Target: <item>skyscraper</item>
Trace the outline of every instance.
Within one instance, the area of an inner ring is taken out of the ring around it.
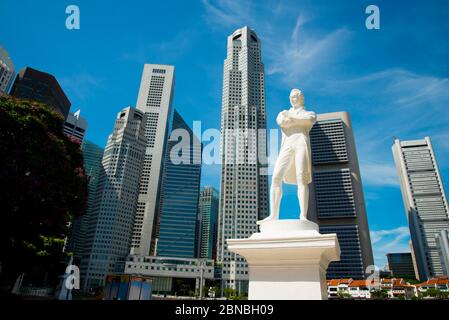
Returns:
[[[421,140],[402,141],[396,138],[392,148],[394,160],[397,168],[403,200],[409,224],[413,252],[420,281],[424,281],[431,277],[440,276],[444,274],[436,240],[436,236],[443,230],[449,230],[448,204],[443,184],[429,136]]]
[[[364,200],[363,190],[351,121],[348,112],[336,112],[317,115],[317,122],[310,132],[313,172],[313,180],[311,189],[309,214],[312,220],[316,221],[319,225],[321,233],[337,233],[341,251],[340,261],[330,263],[327,272],[327,277],[331,279],[343,278],[364,279],[366,268],[374,263]]]
[[[15,69],[14,65],[7,52],[1,45],[0,48],[0,96],[3,94],[7,94],[13,80]]]
[[[69,233],[65,249],[65,251],[74,252],[75,263],[79,263],[78,261],[81,257],[86,249],[85,247],[86,243],[86,237],[90,229],[96,230],[95,228],[90,222],[93,218],[95,199],[100,173],[103,154],[104,150],[97,145],[87,140],[84,140],[81,146],[84,161],[83,164],[85,173],[88,178],[88,203],[86,211],[81,217],[74,219],[70,227]]]
[[[26,67],[18,73],[11,89],[10,95],[22,99],[35,100],[46,104],[62,115],[66,120],[68,115],[71,104],[55,77],[53,75],[28,67]]]
[[[449,234],[448,236],[449,231],[447,230],[443,230],[438,234],[436,236],[437,247],[439,254],[441,263],[443,272],[442,272],[444,276],[449,276]]]
[[[140,187],[131,250],[130,254],[143,255],[149,255],[154,253],[154,238],[153,234],[156,224],[157,212],[159,211],[158,202],[160,195],[161,181],[166,142],[169,131],[170,120],[172,112],[172,103],[174,91],[174,67],[166,65],[145,64],[142,76],[140,88],[137,103],[137,109],[146,115],[147,120],[145,130],[145,136],[147,140],[143,169],[141,174]]]
[[[415,278],[415,273],[412,256],[410,252],[404,253],[387,253],[388,266],[392,276],[394,277]]]
[[[64,125],[64,133],[79,143],[82,144],[87,128],[87,122],[84,118],[80,116],[80,110],[79,110],[74,113],[70,112]]]
[[[194,258],[196,254],[196,228],[201,172],[201,156],[202,148],[200,140],[196,137],[179,113],[175,109],[173,117],[172,130],[166,148],[165,161],[162,178],[161,194],[155,234],[156,244],[155,255],[169,257]]]
[[[217,259],[222,265],[222,276],[226,286],[234,288],[242,292],[247,291],[248,279],[248,269],[246,261],[241,257],[227,250],[226,239],[248,237],[257,231],[257,220],[266,217],[268,213],[268,177],[265,163],[259,161],[259,155],[266,155],[266,124],[265,101],[264,66],[262,62],[260,41],[255,32],[247,27],[235,31],[227,40],[227,57],[224,62],[221,127],[221,140],[222,162],[220,197]]]
[[[64,134],[81,145],[83,142],[84,136],[86,132],[87,126],[87,121],[80,116],[80,110],[74,113],[70,113],[64,125]],[[65,243],[64,250],[70,252],[75,252],[75,247],[79,247],[81,243],[81,239],[80,230],[83,218],[83,216],[72,219],[71,221]],[[92,192],[89,186],[89,193]],[[86,164],[85,160],[83,164]],[[101,157],[100,160],[101,163]]]
[[[139,193],[139,185],[146,144],[145,131],[146,120],[144,113],[129,106],[118,113],[113,131],[109,138],[103,155],[102,166],[98,183],[93,216],[89,222],[91,226],[87,235],[87,251],[81,260],[81,279],[85,289],[104,285],[105,276],[109,273],[116,272],[123,272],[125,259],[129,253],[134,222],[136,206]]]
[[[219,197],[218,191],[211,186],[205,186],[200,194],[198,209],[198,257],[201,258],[215,259],[216,257],[217,225],[218,219]]]

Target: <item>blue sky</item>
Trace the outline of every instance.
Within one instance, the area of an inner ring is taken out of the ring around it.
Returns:
[[[312,0],[279,1],[135,1],[113,1],[85,0],[61,1],[1,0],[0,5],[0,42],[11,55],[17,70],[26,65],[55,74],[72,102],[72,112],[80,107],[82,115],[89,121],[88,139],[104,147],[117,112],[128,105],[135,106],[143,63],[175,64],[176,81],[175,106],[187,121],[201,120],[203,128],[219,128],[220,122],[222,71],[226,50],[226,37],[236,29],[248,24],[262,39],[262,52],[266,73],[268,128],[276,128],[274,118],[280,110],[288,106],[288,93],[293,86],[304,90],[308,109],[318,112],[349,111],[352,118],[376,263],[381,267],[385,262],[385,252],[408,251],[408,229],[391,150],[392,138],[411,139],[431,136],[444,181],[449,180],[449,111],[449,42],[449,8],[448,1],[361,1],[351,0],[329,1]],[[81,12],[81,30],[70,31],[65,28],[65,7],[70,4],[78,5]],[[371,3],[380,7],[381,30],[365,29],[365,9]],[[285,213],[299,211],[294,188],[287,187],[281,210]],[[203,169],[202,183],[219,187],[219,166],[210,166]]]

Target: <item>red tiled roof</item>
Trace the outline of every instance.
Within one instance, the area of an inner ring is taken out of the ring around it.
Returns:
[[[343,284],[348,284],[352,282],[353,281],[354,281],[353,279],[349,278],[342,278],[344,279],[340,279],[340,283]]]
[[[361,280],[353,280],[349,285],[349,287],[365,287],[370,285],[371,283],[371,281]]]
[[[329,280],[327,284],[329,285],[327,286],[338,286],[340,282],[340,280],[338,279],[332,279],[330,280]]]
[[[432,286],[444,284],[449,285],[449,277],[445,277],[439,277],[430,279],[425,282],[420,283],[415,286],[421,287],[424,286]]]

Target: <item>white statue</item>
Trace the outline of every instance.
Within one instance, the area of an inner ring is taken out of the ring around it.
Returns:
[[[298,188],[298,196],[300,208],[300,220],[306,221],[307,217],[309,198],[309,185],[312,180],[311,152],[309,138],[309,133],[316,121],[316,114],[311,111],[306,111],[304,105],[304,94],[298,89],[293,89],[290,94],[290,102],[292,107],[279,113],[276,120],[282,131],[282,140],[280,152],[275,164],[273,172],[270,194],[270,216],[263,220],[264,221],[279,219],[279,209],[282,196],[282,180],[288,184],[296,184]]]

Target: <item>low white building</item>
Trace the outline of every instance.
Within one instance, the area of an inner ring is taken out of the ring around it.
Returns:
[[[344,278],[346,279],[335,279],[329,280],[327,281],[328,289],[328,297],[330,298],[334,298],[338,297],[338,293],[349,293],[349,284],[354,280],[349,278]]]
[[[339,294],[349,294],[352,299],[371,299],[373,291],[378,290],[383,290],[387,292],[388,298],[393,299],[403,296],[406,299],[410,299],[414,296],[417,296],[417,286],[409,284],[403,278],[382,278],[378,283],[367,280],[339,279],[327,280],[328,288],[328,298],[335,298],[339,297]]]
[[[441,291],[442,292],[449,292],[449,277],[437,277],[439,278],[434,278],[430,279],[427,281],[416,285],[417,291],[417,292],[421,293],[425,293],[428,289],[437,289]]]
[[[210,280],[214,280],[214,260],[210,259],[183,258],[173,257],[143,256],[137,255],[129,255],[125,264],[125,274],[136,274],[154,277],[154,287],[153,291],[158,292],[156,291],[170,292],[173,284],[173,279],[178,278],[191,279],[195,279],[196,283],[196,288],[199,288],[199,284],[201,277],[203,280],[203,286],[206,279]]]
[[[371,297],[371,292],[370,281],[362,280],[353,280],[348,286],[348,291],[352,298],[357,299],[370,299]]]

